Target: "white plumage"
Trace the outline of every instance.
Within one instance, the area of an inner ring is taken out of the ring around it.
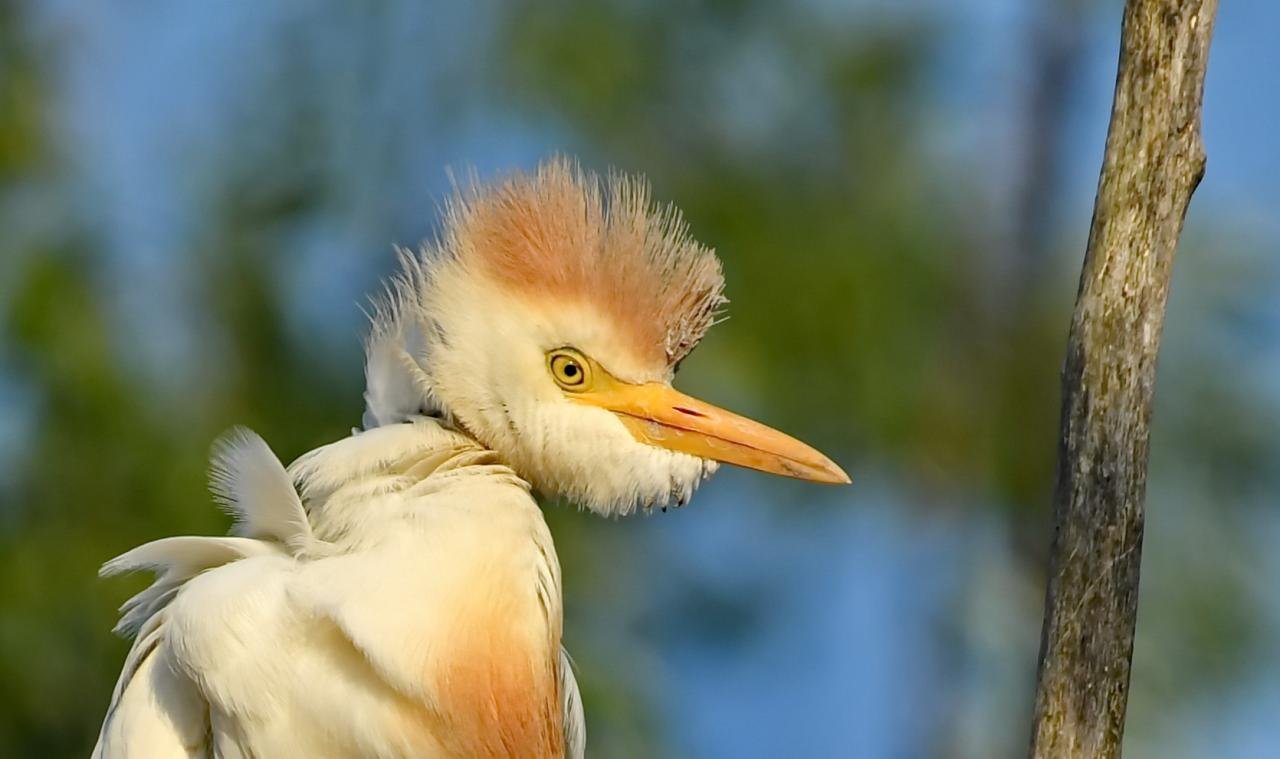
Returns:
[[[105,574],[144,568],[162,570],[158,581],[126,605],[123,626],[141,626],[106,718],[96,756],[452,756],[525,755],[519,746],[503,746],[496,713],[474,720],[497,736],[493,745],[451,746],[447,736],[434,736],[431,712],[452,697],[465,702],[469,695],[449,694],[450,683],[425,683],[422,675],[446,666],[438,663],[485,631],[467,619],[445,618],[440,611],[459,608],[458,591],[481,594],[525,586],[497,606],[533,623],[494,644],[497,653],[545,651],[544,672],[523,659],[517,667],[474,673],[494,689],[536,687],[539,678],[557,678],[560,693],[548,692],[560,712],[552,722],[536,703],[512,705],[570,737],[568,756],[580,756],[585,731],[572,674],[559,648],[560,574],[542,517],[522,481],[471,440],[426,417],[362,433],[308,454],[292,467],[322,541],[293,519],[302,505],[284,469],[259,437],[243,432],[222,448],[216,480],[246,537],[162,539],[135,549],[104,566]],[[518,735],[558,745],[533,725]]]
[[[686,501],[719,460],[829,483],[849,480],[830,460],[794,439],[676,392],[669,386],[675,366],[708,328],[721,298],[719,266],[711,252],[688,240],[674,211],[653,208],[641,183],[621,176],[604,183],[556,160],[531,177],[516,177],[489,191],[473,190],[453,203],[441,244],[403,258],[403,272],[376,311],[367,350],[364,429],[304,455],[286,469],[263,440],[248,430],[235,430],[215,445],[211,470],[212,493],[235,519],[231,537],[175,537],[150,542],[105,564],[103,575],[142,569],[157,571],[156,582],[124,605],[118,631],[135,636],[105,719],[94,757],[582,757],[586,736],[581,699],[563,647],[560,567],[548,529],[530,489],[562,495],[606,515]]]

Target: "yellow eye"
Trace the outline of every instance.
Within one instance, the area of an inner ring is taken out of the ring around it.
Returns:
[[[555,381],[564,389],[578,391],[583,390],[588,386],[590,378],[590,371],[588,362],[582,355],[575,351],[568,349],[559,349],[548,354],[548,367]]]

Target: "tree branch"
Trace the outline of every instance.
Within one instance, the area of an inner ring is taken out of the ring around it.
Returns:
[[[1030,755],[1034,757],[1120,757],[1137,607],[1151,408],[1156,364],[1174,255],[1188,203],[1204,171],[1205,160],[1200,131],[1201,100],[1216,0],[1127,0],[1124,13],[1118,75],[1104,160],[1062,376],[1062,407],[1052,543]]]

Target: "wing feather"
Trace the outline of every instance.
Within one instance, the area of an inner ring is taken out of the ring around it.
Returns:
[[[127,637],[137,634],[144,624],[170,603],[183,584],[203,571],[251,556],[278,553],[280,549],[264,541],[235,537],[208,537],[180,536],[156,540],[133,549],[107,562],[99,572],[104,577],[141,570],[156,571],[157,577],[154,583],[124,603],[120,610],[122,617],[113,631]]]
[[[312,529],[300,498],[285,468],[263,439],[247,428],[235,427],[214,443],[210,471],[210,488],[215,498],[236,520],[232,533],[240,536],[281,542],[296,554],[308,547],[313,541]]]
[[[208,707],[193,683],[171,666],[163,634],[163,624],[158,624],[150,634],[139,637],[132,648],[92,755],[92,759],[124,759],[134,757],[153,759],[206,759],[210,757]]]
[[[564,740],[566,759],[584,759],[586,743],[586,727],[584,711],[579,690],[573,670],[573,663],[567,651],[562,646],[559,661],[563,710]]]
[[[100,572],[103,577],[145,569],[157,573],[154,583],[125,602],[115,632],[135,638],[116,685],[93,756],[97,759],[128,757],[191,759],[210,756],[210,709],[196,685],[173,665],[169,646],[168,627],[170,605],[190,580],[201,573],[250,557],[314,550],[317,545],[298,494],[284,468],[260,436],[238,427],[215,444],[211,473],[213,495],[235,516],[237,536],[219,537],[180,536],[151,541],[105,563]]]

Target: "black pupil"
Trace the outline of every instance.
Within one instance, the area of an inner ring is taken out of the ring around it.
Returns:
[[[567,362],[563,370],[566,377],[572,378],[577,376],[579,372],[579,367],[575,363]]]

